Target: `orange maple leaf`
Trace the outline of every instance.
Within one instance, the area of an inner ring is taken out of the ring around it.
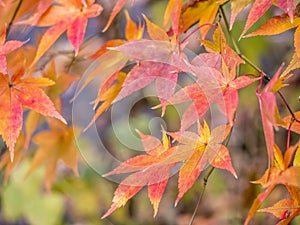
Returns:
[[[33,137],[33,141],[39,146],[31,163],[30,167],[27,172],[26,176],[46,163],[45,180],[45,185],[48,191],[50,191],[53,181],[58,161],[61,160],[70,168],[71,168],[74,174],[78,176],[77,165],[77,160],[78,156],[76,147],[73,141],[74,137],[73,127],[68,127],[63,124],[59,124],[54,126],[51,126],[51,130],[42,131]]]
[[[198,22],[199,23],[200,31],[201,34],[203,39],[205,38],[210,28],[210,26],[203,26],[205,25],[209,25],[213,24],[214,21],[217,13],[218,13],[219,7],[223,4],[229,0],[202,0],[200,1],[189,1],[182,6],[181,14],[180,17],[179,32],[182,33],[186,31],[193,25]]]
[[[128,200],[141,190],[143,186],[148,185],[148,195],[154,209],[154,217],[157,213],[159,204],[170,175],[170,170],[174,165],[174,163],[164,163],[164,160],[170,156],[174,149],[170,145],[169,139],[164,131],[163,132],[162,143],[156,138],[150,135],[145,135],[138,131],[137,131],[142,141],[143,146],[147,154],[137,156],[127,160],[114,170],[104,175],[105,176],[116,174],[135,172],[122,181],[119,185],[114,194],[113,202],[109,210],[104,214],[102,218],[109,216],[114,211],[118,208],[125,205]]]
[[[243,31],[241,35],[242,36],[246,33],[251,26],[260,18],[261,18],[266,11],[271,7],[274,2],[273,0],[256,0],[253,4],[250,11]],[[293,23],[294,15],[294,11],[293,13],[294,7],[294,0],[276,0],[277,4],[280,8],[286,12],[286,14],[289,18],[290,23]]]
[[[15,40],[9,41],[6,42],[6,28],[5,28],[0,37],[0,73],[5,74],[7,74],[7,66],[6,55],[20,47],[26,43],[27,41],[22,42],[20,41]]]
[[[236,172],[232,166],[231,159],[227,147],[221,144],[229,134],[230,129],[230,125],[221,125],[217,127],[210,132],[208,125],[204,119],[204,125],[202,126],[198,122],[198,133],[187,131],[183,132],[171,133],[170,134],[174,139],[183,145],[177,147],[176,152],[173,153],[172,157],[177,157],[177,153],[181,151],[181,148],[185,149],[190,148],[190,154],[185,153],[186,160],[183,165],[180,169],[178,182],[178,186],[179,192],[175,204],[176,205],[182,197],[191,187],[204,169],[207,163],[208,163],[217,168],[224,169],[230,172],[237,178]]]
[[[54,82],[46,78],[22,78],[23,74],[23,70],[18,73],[15,73],[11,78],[6,74],[0,74],[0,133],[3,139],[6,143],[10,152],[11,156],[11,160],[13,160],[14,154],[14,149],[16,141],[22,127],[23,121],[23,106],[38,112],[44,115],[56,118],[66,123],[65,119],[57,112],[52,102],[49,98],[40,87],[53,85]]]
[[[41,13],[34,14],[28,19],[24,21],[19,22],[18,24],[27,24],[37,26],[51,26],[44,34],[41,39],[40,43],[38,47],[36,55],[32,65],[35,65],[40,58],[52,45],[59,37],[64,31],[67,31],[67,35],[70,42],[73,46],[75,50],[75,56],[78,54],[79,48],[83,40],[85,33],[88,19],[100,15],[103,9],[101,5],[95,3],[95,1],[85,1],[77,0],[73,1],[67,0],[69,1],[56,0],[57,4],[53,4]]]
[[[275,144],[273,149],[274,153],[273,166],[267,170],[263,176],[258,180],[252,183],[260,184],[264,187],[267,187],[265,191],[258,195],[258,197],[254,200],[250,209],[244,225],[248,225],[256,212],[257,211],[271,213],[282,221],[277,224],[288,224],[295,216],[299,215],[300,211],[298,205],[300,200],[299,196],[300,193],[298,188],[299,184],[300,160],[300,152],[299,141],[298,143],[288,148],[285,152],[283,157],[282,152],[276,144]],[[271,193],[277,184],[281,184],[285,185],[289,192],[292,198],[288,199],[281,200],[273,206],[271,207],[260,210],[258,210],[266,199]],[[294,157],[293,165],[289,167],[291,163]],[[288,213],[288,216],[285,214]]]

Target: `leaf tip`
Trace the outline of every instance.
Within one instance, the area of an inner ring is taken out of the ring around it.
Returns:
[[[10,159],[11,163],[13,163],[14,157],[14,152],[12,151],[10,151]]]

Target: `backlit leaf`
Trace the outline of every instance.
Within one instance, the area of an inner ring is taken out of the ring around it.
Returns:
[[[33,141],[38,145],[38,149],[31,163],[31,165],[27,172],[27,176],[43,165],[46,165],[45,180],[45,185],[48,191],[50,191],[53,181],[58,161],[61,160],[70,168],[71,168],[74,174],[78,176],[77,165],[77,150],[75,145],[73,141],[74,136],[73,131],[73,127],[67,128],[64,124],[54,130],[48,131],[50,130],[43,131],[34,136]]]
[[[23,107],[26,107],[47,116],[56,118],[66,123],[65,119],[57,112],[52,102],[39,86],[46,86],[53,85],[52,81],[46,78],[22,78],[23,74],[21,72],[13,75],[11,78],[6,75],[0,74],[0,133],[2,137],[6,143],[11,154],[11,160],[13,160],[14,154],[14,147],[18,136],[22,127],[23,121]]]
[[[148,185],[148,195],[154,210],[154,217],[157,214],[159,203],[164,191],[170,175],[170,170],[174,165],[174,163],[163,163],[166,158],[171,155],[174,150],[171,146],[165,132],[163,130],[163,141],[162,143],[154,137],[147,135],[145,135],[138,131],[140,137],[147,154],[134,157],[124,162],[112,171],[104,175],[105,176],[122,173],[135,172],[123,180],[119,185],[115,192],[110,209],[104,214],[102,218],[105,218],[118,208],[125,205],[127,201],[131,198],[145,186]]]

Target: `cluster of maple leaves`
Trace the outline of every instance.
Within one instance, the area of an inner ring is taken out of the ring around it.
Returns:
[[[89,76],[74,97],[75,99],[89,83],[101,74],[103,80],[94,103],[95,114],[92,120],[84,129],[88,129],[111,105],[154,82],[159,104],[152,109],[161,108],[162,116],[169,105],[191,102],[182,115],[180,129],[176,132],[168,132],[162,129],[162,141],[152,136],[137,131],[146,154],[130,158],[105,176],[123,173],[131,173],[119,185],[115,192],[110,209],[104,214],[103,219],[122,206],[145,186],[148,186],[148,196],[156,214],[172,169],[179,166],[177,203],[192,186],[207,165],[229,171],[237,179],[237,174],[232,164],[227,144],[234,124],[239,99],[238,90],[255,82],[258,84],[256,94],[258,99],[268,155],[268,168],[262,178],[255,182],[266,188],[254,201],[245,222],[247,224],[277,184],[283,184],[290,193],[290,197],[281,200],[271,207],[259,210],[271,213],[280,220],[278,224],[287,224],[296,216],[300,215],[300,148],[298,143],[290,145],[290,132],[300,133],[300,112],[293,112],[286,101],[290,114],[282,119],[277,108],[276,95],[282,96],[280,89],[286,86],[283,82],[291,76],[290,72],[300,66],[300,5],[295,6],[294,0],[255,0],[252,5],[241,37],[249,37],[261,35],[275,35],[296,27],[294,40],[295,52],[289,64],[283,72],[281,66],[272,78],[261,71],[256,75],[238,75],[239,65],[250,62],[236,49],[229,46],[219,21],[224,19],[228,30],[232,27],[237,15],[252,1],[226,0],[169,0],[164,16],[163,29],[153,23],[143,14],[144,24],[133,22],[126,11],[125,39],[109,40],[97,51],[87,58],[99,61],[99,65]],[[1,158],[0,167],[5,169],[6,179],[24,155],[31,141],[35,142],[38,147],[27,174],[43,165],[47,165],[45,180],[46,187],[50,191],[59,158],[77,174],[77,152],[73,143],[74,135],[73,127],[61,116],[62,103],[60,96],[78,76],[56,72],[55,61],[50,59],[46,68],[36,72],[37,65],[57,39],[65,32],[74,49],[74,58],[80,52],[89,18],[97,17],[103,11],[103,7],[93,0],[40,0],[33,4],[29,1],[21,1],[15,5],[9,1],[0,1],[0,14],[8,16],[8,11],[17,10],[7,25],[2,24],[2,33],[0,37],[0,134],[7,147],[7,151]],[[26,26],[47,27],[39,41],[36,48],[27,44],[28,41],[6,40],[7,34],[11,27]],[[188,39],[181,38],[194,24],[198,24],[196,31],[201,33],[200,44],[205,47],[207,53],[202,53],[191,59],[184,52]],[[212,128],[202,118],[214,103],[229,122]],[[247,35],[249,28],[273,5],[284,12],[269,19],[261,28]],[[282,152],[274,141],[274,129],[277,125],[286,128],[288,135],[286,148]],[[126,4],[128,0],[118,0],[115,5],[103,31],[107,30],[116,16]],[[195,82],[177,90],[176,86],[180,74],[190,74]],[[224,4],[231,4],[231,18],[229,23],[222,13]],[[137,62],[127,73],[122,70],[128,62]],[[36,134],[35,129],[45,123],[50,127]],[[26,116],[26,124],[23,123],[23,107],[30,109]],[[193,124],[197,124],[197,133],[188,130]],[[211,29],[213,33],[212,40],[205,38]],[[267,80],[267,84],[263,86],[263,79]],[[30,12],[30,17],[23,18]],[[144,35],[146,29],[148,37]]]

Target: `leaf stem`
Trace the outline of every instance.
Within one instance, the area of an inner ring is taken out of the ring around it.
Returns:
[[[208,180],[210,176],[214,170],[215,168],[212,166],[210,166],[210,168],[206,175],[203,179],[203,186],[199,197],[195,208],[192,216],[190,220],[189,225],[193,225],[192,224],[194,220],[199,206],[201,202],[204,195]]]
[[[190,220],[189,225],[192,225],[193,222],[195,217],[200,204],[204,195],[207,184],[209,178],[213,172],[215,168],[216,167],[210,166],[210,168],[207,173],[205,177],[203,179],[203,185],[202,190],[199,197],[195,208],[192,216]],[[232,133],[232,128],[231,128],[229,133],[225,141],[224,145],[227,146],[230,140]],[[235,118],[235,115],[234,116]]]
[[[7,37],[10,31],[14,21],[18,12],[19,12],[21,5],[23,1],[24,0],[19,0],[18,4],[10,21],[6,31],[6,35]]]
[[[228,20],[225,14],[223,7],[225,5],[221,5],[219,8],[220,15],[221,15],[224,20],[227,32],[228,33],[234,48],[237,54],[240,55],[241,53],[241,52],[238,45],[236,41],[232,35],[230,31],[229,24]]]
[[[262,74],[264,78],[268,81],[272,80],[271,79],[271,77],[269,76],[257,66],[250,60],[244,55],[241,52],[236,41],[232,35],[229,28],[229,24],[223,8],[224,6],[224,4],[220,6],[219,11],[222,16],[224,20],[227,33],[228,33],[234,48],[236,52],[239,56],[242,59],[249,65],[256,70],[261,74]],[[278,94],[286,106],[289,112],[294,120],[297,120],[294,113],[283,95],[279,90],[277,93],[279,93]]]

